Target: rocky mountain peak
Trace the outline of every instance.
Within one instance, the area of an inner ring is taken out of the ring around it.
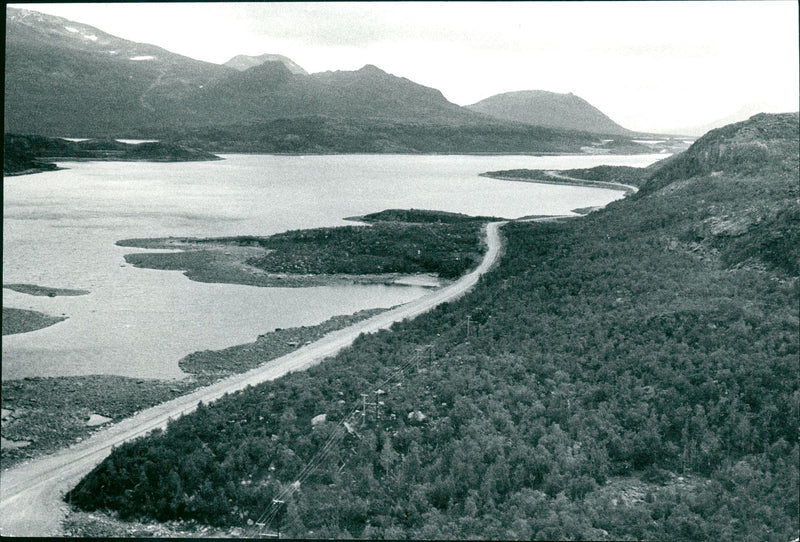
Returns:
[[[301,75],[308,75],[307,71],[286,56],[277,54],[263,54],[258,56],[238,55],[225,62],[224,65],[241,71],[244,71],[268,62],[281,62],[292,74]]]

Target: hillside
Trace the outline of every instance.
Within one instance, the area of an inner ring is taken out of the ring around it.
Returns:
[[[706,135],[684,154],[653,166],[638,193],[583,218],[556,223],[513,223],[504,228],[507,244],[504,260],[469,295],[383,333],[361,338],[350,348],[317,367],[232,395],[171,423],[167,430],[119,448],[67,496],[73,504],[87,510],[109,509],[123,518],[178,519],[241,527],[246,536],[279,529],[285,536],[498,539],[789,540],[796,536],[798,521],[798,340],[798,272],[795,253],[778,258],[798,236],[798,115],[763,115]],[[765,155],[727,151],[740,145],[765,149]]]
[[[570,93],[562,94],[540,90],[532,90],[504,93],[493,96],[466,107],[471,110],[482,113],[499,119],[560,129],[585,131],[597,134],[623,136],[633,136],[635,133],[620,126],[599,110],[583,99]]]
[[[59,17],[7,7],[6,12],[4,131],[69,137],[134,136],[149,127],[177,121],[175,117],[185,96],[190,90],[237,72],[233,69],[184,57],[151,45],[136,43],[109,35],[96,28]]]

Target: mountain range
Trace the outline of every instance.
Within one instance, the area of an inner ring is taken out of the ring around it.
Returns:
[[[195,60],[152,45],[130,42],[81,23],[28,10],[6,8],[5,132],[67,137],[166,137],[179,142],[190,142],[210,150],[245,150],[271,152],[474,152],[609,152],[602,136],[624,140],[614,142],[614,152],[647,152],[647,148],[627,140],[633,133],[621,127],[577,96],[535,91],[495,96],[466,108],[449,102],[441,92],[368,65],[356,71],[310,73],[283,55],[237,56],[222,65]],[[314,127],[324,129],[322,134],[308,132]]]

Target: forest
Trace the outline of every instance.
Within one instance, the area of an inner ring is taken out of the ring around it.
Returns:
[[[359,338],[353,346],[316,367],[229,396],[170,423],[166,430],[121,446],[66,496],[69,503],[82,509],[114,511],[123,519],[194,520],[211,525],[241,525],[250,536],[270,531],[293,537],[653,540],[790,540],[798,535],[798,453],[798,253],[786,243],[798,237],[798,116],[764,115],[705,135],[688,150],[650,170],[639,193],[582,218],[555,223],[510,222],[503,231],[507,244],[504,259],[469,295],[388,330]]]

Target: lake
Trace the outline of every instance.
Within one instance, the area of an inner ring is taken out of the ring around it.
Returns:
[[[349,224],[344,218],[394,208],[428,209],[512,218],[535,214],[566,214],[576,208],[604,205],[622,196],[622,192],[602,189],[501,181],[478,177],[481,172],[503,169],[566,169],[604,164],[646,166],[666,155],[608,156],[551,156],[351,155],[319,156],[223,155],[224,161],[183,163],[59,162],[65,170],[4,178],[3,283],[25,283],[91,291],[88,295],[73,297],[38,297],[3,289],[3,305],[67,316],[67,320],[41,330],[2,337],[2,379],[36,376],[111,374],[145,378],[182,378],[177,361],[191,352],[246,343],[275,328],[317,324],[334,315],[349,314],[362,309],[393,306],[422,296],[429,290],[416,286],[353,285],[304,288],[270,288],[190,282],[181,272],[138,269],[125,264],[123,255],[141,250],[119,247],[113,243],[129,237],[267,235],[287,230]]]

